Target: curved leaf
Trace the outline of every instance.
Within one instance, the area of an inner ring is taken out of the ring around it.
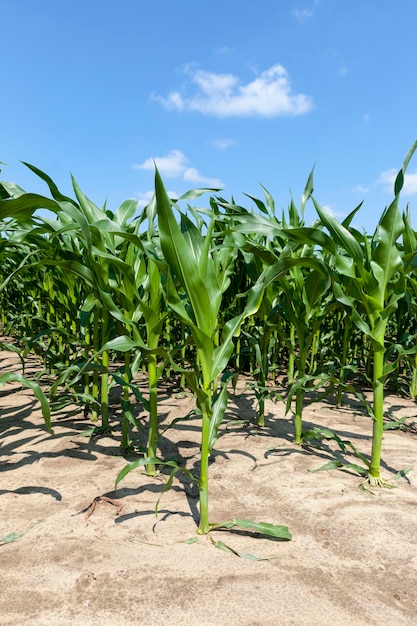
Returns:
[[[51,426],[50,409],[48,401],[40,386],[19,373],[5,373],[0,375],[0,385],[12,382],[19,382],[21,385],[31,389],[41,405],[42,414],[48,431],[51,432]]]

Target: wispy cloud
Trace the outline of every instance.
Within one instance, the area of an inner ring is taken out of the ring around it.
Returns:
[[[245,84],[241,84],[239,77],[233,74],[222,74],[201,70],[193,70],[189,67],[185,69],[186,73],[190,74],[192,83],[197,87],[197,92],[190,97],[184,96],[178,91],[171,92],[166,99],[153,94],[153,98],[159,101],[168,109],[183,111],[197,111],[204,114],[222,117],[232,117],[255,116],[272,117],[284,115],[300,115],[309,112],[313,107],[313,101],[311,97],[304,94],[297,94],[293,93],[287,72],[282,65],[277,64],[257,75],[255,79]]]
[[[299,21],[303,23],[304,23],[314,15],[314,11],[311,9],[306,8],[302,9],[293,9],[292,13],[295,18]]]
[[[357,185],[351,188],[352,193],[353,192],[363,194],[368,194],[370,190],[370,189],[362,185]]]
[[[187,159],[181,151],[177,150],[172,150],[168,155],[160,157],[150,157],[140,164],[132,164],[133,169],[154,170],[155,165],[157,166],[161,174],[169,178],[176,178],[181,176],[186,167]]]
[[[136,198],[139,207],[143,207],[149,204],[149,203],[154,195],[154,190],[149,190],[145,192],[140,192],[136,194]],[[167,190],[167,195],[171,198],[177,198],[181,195],[175,191],[171,191]]]
[[[343,219],[346,217],[346,213],[335,210],[331,205],[326,204],[321,206],[322,209],[329,215],[338,219]]]
[[[381,173],[376,183],[383,185],[385,187],[386,191],[392,194],[393,193],[395,180],[399,171],[395,169],[390,169]],[[404,183],[402,193],[406,195],[413,195],[417,194],[417,171],[409,174],[406,173],[404,177]]]
[[[231,139],[223,138],[225,139],[214,139],[211,143],[214,147],[220,150],[224,150],[228,148],[237,143],[235,140]]]
[[[314,16],[316,8],[320,3],[321,0],[313,0],[313,4],[308,7],[302,9],[296,8],[292,10],[292,14],[299,22],[304,23]]]
[[[167,178],[181,178],[185,181],[194,183],[203,184],[212,187],[224,187],[224,183],[219,179],[206,177],[201,174],[198,169],[189,166],[189,162],[186,156],[179,150],[173,150],[165,156],[160,156],[150,157],[140,164],[132,164],[133,169],[149,170],[153,171],[156,164],[161,175]]]
[[[136,198],[138,203],[138,206],[143,207],[147,205],[151,200],[154,194],[154,190],[148,190],[150,191],[142,192],[138,193]]]
[[[234,51],[234,48],[230,47],[226,45],[223,45],[223,46],[216,48],[213,49],[214,52],[220,54],[226,54],[230,53]]]

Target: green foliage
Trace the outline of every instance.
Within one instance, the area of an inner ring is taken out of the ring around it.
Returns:
[[[155,174],[155,196],[141,212],[133,200],[124,201],[115,211],[94,205],[72,178],[74,199],[63,194],[49,176],[33,165],[25,164],[46,186],[50,196],[28,193],[12,182],[0,182],[0,320],[6,348],[17,352],[22,361],[22,373],[0,373],[0,385],[15,381],[30,388],[39,402],[48,430],[51,426],[51,411],[42,377],[52,381],[49,393],[53,405],[75,400],[95,422],[89,433],[96,435],[120,428],[122,450],[147,450],[118,474],[117,484],[134,469],[143,468],[151,477],[159,470],[170,470],[165,489],[170,489],[177,472],[186,472],[199,489],[200,509],[199,533],[235,526],[271,537],[289,539],[288,528],[236,519],[221,525],[209,523],[209,462],[227,408],[228,386],[240,373],[249,374],[258,400],[256,425],[263,428],[266,398],[285,398],[287,412],[293,412],[295,444],[308,443],[315,437],[327,438],[330,432],[303,430],[302,415],[304,404],[336,391],[339,403],[344,393],[354,394],[365,405],[360,386],[364,382],[373,388],[373,403],[366,408],[373,421],[371,461],[348,440],[333,439],[343,451],[355,454],[363,464],[350,464],[349,468],[366,477],[372,485],[382,484],[380,462],[383,430],[403,426],[402,422],[383,423],[383,393],[388,384],[417,397],[417,235],[411,223],[409,209],[400,213],[399,202],[406,171],[417,146],[417,141],[409,150],[394,185],[394,200],[382,213],[372,237],[352,226],[361,204],[341,222],[324,210],[313,196],[313,171],[309,175],[298,209],[292,198],[287,209],[278,217],[272,196],[263,186],[264,200],[247,195],[254,208],[247,209],[213,194],[206,209],[188,204],[206,193],[216,194],[218,190],[194,189],[177,200],[169,199],[158,170]],[[178,377],[180,388],[194,394],[201,423],[201,468],[197,477],[171,459],[164,459],[159,446],[158,386],[162,378]],[[36,352],[44,368],[37,382],[25,377],[24,364],[29,352]],[[108,398],[113,386],[121,387],[121,423],[115,426]],[[311,226],[305,223],[305,207],[311,200],[319,217]],[[140,421],[134,416],[133,401],[139,402],[148,419]],[[146,391],[137,384],[140,372],[148,379]],[[146,446],[136,446],[146,423]],[[326,469],[340,467],[340,460],[331,460]],[[47,209],[52,217],[40,217],[38,209]]]

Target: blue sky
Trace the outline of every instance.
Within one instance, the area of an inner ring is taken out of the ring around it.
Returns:
[[[2,31],[2,71],[0,106],[0,161],[7,163],[0,176],[38,193],[46,193],[46,187],[18,161],[30,162],[49,174],[64,193],[71,193],[71,172],[82,189],[99,207],[107,200],[109,208],[115,209],[127,198],[137,198],[142,205],[152,193],[154,158],[168,190],[177,195],[195,187],[220,186],[222,196],[251,207],[243,192],[262,198],[261,182],[274,197],[278,213],[289,205],[291,193],[297,205],[313,165],[316,200],[341,219],[364,200],[354,224],[370,233],[392,197],[393,181],[411,144],[417,139],[417,82],[416,45],[417,3],[413,0],[221,0],[70,0],[0,0]],[[414,225],[417,230],[417,155],[409,166],[401,207],[409,201]],[[313,206],[305,214],[308,224],[316,217]]]

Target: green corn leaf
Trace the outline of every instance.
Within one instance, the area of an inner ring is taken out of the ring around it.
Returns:
[[[112,378],[116,381],[116,383],[123,387],[127,387],[131,389],[136,399],[143,404],[144,409],[148,412],[150,411],[150,405],[149,401],[142,393],[138,386],[132,382],[126,381],[124,377],[117,373],[113,372],[111,374]],[[133,420],[129,418],[129,421],[139,430],[138,424],[137,424],[135,419],[133,417]],[[123,404],[126,402],[125,410],[127,410],[130,403],[123,400],[122,399],[121,404],[123,410]]]
[[[37,194],[30,193],[26,193],[14,198],[4,199],[0,199],[0,219],[13,218],[17,220],[25,220],[30,218],[37,209],[48,209],[56,213],[60,210],[60,205],[53,200]]]
[[[251,199],[256,205],[257,207],[263,214],[268,215],[268,211],[263,201],[249,194],[245,193],[244,195]]]
[[[168,491],[172,487],[173,481],[177,473],[182,473],[187,475],[194,483],[198,484],[198,482],[194,476],[191,472],[185,468],[180,466],[174,461],[167,461],[162,465],[171,467],[175,468],[171,472],[167,481],[156,503],[155,508],[155,515],[158,515],[159,505],[162,495]]]
[[[123,353],[133,351],[138,349],[147,354],[156,354],[162,357],[166,357],[166,351],[161,347],[150,348],[140,339],[133,340],[127,336],[119,336],[105,343],[97,354],[99,354],[105,351],[114,351]]]
[[[329,231],[335,242],[348,252],[351,257],[357,265],[359,271],[361,271],[363,264],[363,254],[360,245],[350,231],[338,222],[339,221],[327,212],[312,198],[316,210],[323,224]]]
[[[123,229],[125,228],[129,219],[133,218],[137,210],[138,206],[138,201],[130,199],[122,203],[119,208],[118,208],[114,217],[115,222]]]
[[[417,245],[417,239],[416,234],[413,229],[411,223],[410,208],[407,204],[407,211],[403,214],[404,228],[403,234],[404,250],[404,257],[407,257],[407,255],[411,255],[411,259],[416,259]],[[407,262],[406,266],[408,266],[410,262]]]
[[[394,186],[394,192],[395,196],[398,196],[402,189],[404,183],[404,179],[405,173],[409,163],[417,148],[417,141],[415,141],[410,148],[405,158],[402,168],[399,172],[396,178]]]
[[[21,538],[25,533],[21,533],[11,532],[4,536],[5,537],[0,538],[0,546],[3,545],[14,542]]]
[[[388,284],[396,272],[402,265],[402,259],[396,242],[404,229],[404,222],[398,210],[398,203],[396,199],[382,215],[377,228],[378,236],[378,243],[375,249],[371,262],[374,274],[377,280],[377,286],[375,290],[375,294],[382,308],[387,292]]]
[[[217,193],[222,190],[218,188],[195,188],[191,190],[190,190],[183,194],[178,198],[179,202],[181,200],[192,200],[197,198],[207,193]]]
[[[277,261],[274,265],[267,267],[258,279],[258,284],[262,283],[265,288],[274,281],[279,280],[291,269],[298,266],[303,266],[315,269],[322,274],[327,275],[328,270],[325,264],[318,259],[306,257],[302,257],[300,258],[283,258]]]
[[[311,197],[314,190],[314,180],[313,176],[314,172],[314,166],[309,175],[304,191],[302,195],[300,206],[301,214],[304,215],[305,207],[308,201]]]
[[[19,347],[13,344],[6,344],[2,342],[0,342],[0,351],[7,351],[12,352],[17,355],[20,361],[23,373],[24,374],[25,363],[24,356],[22,353],[22,349]],[[26,356],[26,351],[25,354]]]
[[[342,224],[344,228],[349,229],[350,226],[353,219],[356,215],[357,212],[359,211],[363,204],[363,200],[345,219],[344,217]]]
[[[217,396],[213,399],[212,408],[212,415],[210,420],[209,435],[209,452],[211,452],[217,440],[219,427],[224,417],[225,410],[227,405],[228,396],[227,395],[227,386],[225,383]]]
[[[279,557],[258,557],[252,554],[248,553],[243,553],[239,552],[230,546],[219,540],[214,542],[215,547],[225,552],[230,553],[236,556],[245,560],[254,561],[270,561]]]
[[[155,175],[155,185],[161,248],[172,272],[184,288],[190,301],[196,325],[210,337],[215,327],[221,296],[219,287],[213,289],[213,282],[209,285],[212,290],[207,289],[205,280],[201,275],[200,266],[196,259],[192,249],[188,244],[177,223],[172,210],[170,202],[157,169]],[[211,257],[208,261],[212,263]]]
[[[73,188],[83,215],[88,223],[90,224],[100,220],[104,218],[103,212],[100,208],[95,205],[83,192],[80,188],[74,177],[71,174],[71,179]]]
[[[266,536],[280,540],[291,540],[293,537],[286,526],[280,526],[263,522],[254,522],[248,519],[239,519],[237,518],[227,522],[215,524],[210,524],[210,530],[225,529],[240,528]]]
[[[368,468],[364,468],[356,464],[349,463],[336,460],[333,460],[314,470],[309,469],[308,472],[312,473],[320,471],[324,471],[343,468],[347,469],[351,469],[361,476],[366,476],[368,472]]]
[[[394,192],[395,196],[399,195],[402,189],[404,182],[404,174],[403,170],[400,170],[397,175],[394,185]]]
[[[47,184],[54,200],[58,202],[68,202],[76,206],[74,200],[62,194],[52,179],[45,173],[38,168],[26,162],[21,162],[33,172]]]
[[[275,217],[275,202],[273,197],[272,196],[265,187],[261,184],[260,185],[265,195],[266,205],[268,209],[268,212],[271,217]]]
[[[180,471],[186,474],[198,485],[198,481],[194,475],[185,468],[181,467],[174,461],[169,460],[165,461],[156,457],[146,457],[138,459],[127,465],[121,470],[116,478],[115,487],[116,489],[118,485],[130,472],[139,467],[145,467],[148,465],[157,465],[171,467],[176,471]]]
[[[115,485],[115,490],[118,485],[130,472],[139,467],[143,467],[150,464],[153,465],[159,465],[164,463],[164,461],[155,457],[148,457],[144,458],[139,458],[125,466],[122,469],[118,474],[116,478]]]
[[[384,430],[406,430],[407,425],[406,424],[406,420],[411,418],[407,417],[409,416],[405,416],[397,420],[393,420],[388,422],[384,422],[384,427],[383,425]]]
[[[212,328],[210,335],[205,332],[190,316],[181,299],[175,286],[170,272],[168,272],[166,286],[166,290],[168,302],[171,307],[182,321],[189,326],[193,336],[195,344],[200,353],[200,357],[203,361],[205,373],[211,381],[211,373],[212,369],[211,365],[214,348],[214,344],[211,338]]]
[[[42,264],[60,267],[64,270],[68,271],[83,279],[86,283],[92,287],[96,287],[96,278],[90,267],[81,263],[77,261],[63,261],[46,258],[42,260]]]
[[[14,183],[9,181],[0,181],[0,199],[14,198],[22,195],[26,193],[21,187]]]
[[[281,225],[272,221],[269,219],[258,214],[243,213],[245,214],[233,214],[233,228],[230,230],[245,234],[254,234],[270,236],[273,235],[278,236],[284,232]]]
[[[297,243],[305,245],[307,241],[310,246],[318,246],[331,253],[336,254],[336,246],[332,238],[328,234],[317,228],[307,227],[296,227],[298,228],[284,229],[281,232],[288,238]]]
[[[232,352],[234,348],[233,338],[239,336],[240,332],[241,326],[245,318],[255,314],[259,308],[261,304],[264,291],[264,284],[260,282],[252,288],[249,293],[244,311],[240,315],[233,318],[226,323],[223,330],[221,343],[218,347],[214,349],[212,359],[212,376],[213,380],[223,372],[229,361]]]
[[[314,269],[308,273],[304,281],[304,288],[302,293],[305,293],[306,300],[308,304],[309,311],[314,311],[316,304],[322,301],[323,298],[329,289],[331,284],[331,280],[329,274],[325,274]]]
[[[194,260],[198,265],[200,262],[202,257],[202,253],[204,249],[204,238],[199,230],[193,222],[189,218],[186,214],[181,213],[180,218],[180,230],[186,242],[189,253],[193,255]]]
[[[40,386],[19,373],[5,373],[0,375],[0,386],[12,382],[19,382],[23,386],[31,389],[41,405],[42,414],[48,431],[51,432],[51,422],[50,409],[48,401]]]

